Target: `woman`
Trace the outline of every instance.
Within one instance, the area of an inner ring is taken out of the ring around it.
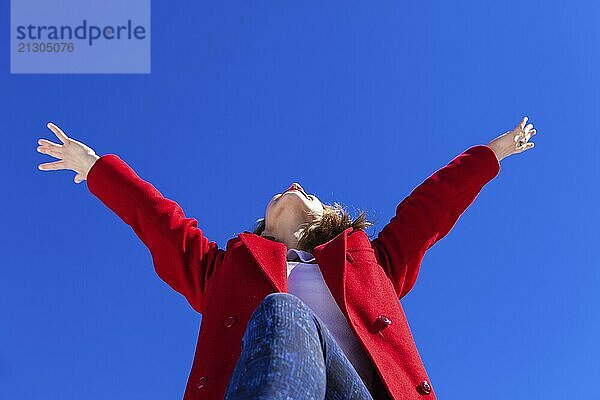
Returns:
[[[425,251],[446,235],[485,185],[499,173],[499,160],[535,147],[528,141],[536,132],[525,116],[516,128],[497,137],[487,144],[470,147],[428,178],[397,206],[395,215],[374,239],[369,239],[363,229],[369,225],[362,214],[352,221],[341,207],[325,205],[296,183],[271,199],[254,232],[243,232],[228,241],[225,250],[206,238],[194,219],[186,217],[176,203],[163,197],[151,184],[143,180],[116,155],[97,156],[91,148],[70,138],[54,124],[48,124],[61,143],[40,139],[38,151],[60,160],[39,165],[40,170],[73,169],[76,183],[87,180],[88,189],[129,225],[150,250],[156,272],[171,287],[186,297],[192,307],[203,315],[195,357],[184,395],[184,399],[399,399],[436,398],[417,350],[399,300],[412,289]]]

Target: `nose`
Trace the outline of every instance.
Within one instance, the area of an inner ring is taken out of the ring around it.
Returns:
[[[294,182],[286,191],[292,190],[296,189],[297,190],[303,191],[303,188],[296,182]]]

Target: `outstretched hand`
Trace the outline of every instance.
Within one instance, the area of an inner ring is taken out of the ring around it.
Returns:
[[[488,145],[494,152],[499,161],[505,157],[525,151],[534,147],[534,142],[527,142],[532,136],[536,134],[536,129],[533,129],[533,124],[527,124],[528,117],[525,116],[518,125],[514,129],[503,134],[492,140]]]
[[[43,171],[59,170],[71,170],[77,173],[74,178],[74,183],[80,183],[86,179],[89,171],[99,157],[95,154],[94,150],[82,143],[70,138],[57,126],[52,123],[48,123],[47,126],[56,136],[62,144],[55,143],[44,139],[38,139],[39,147],[36,148],[38,152],[49,155],[60,160],[41,164],[37,167]]]

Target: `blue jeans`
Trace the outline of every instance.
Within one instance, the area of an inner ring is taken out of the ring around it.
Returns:
[[[286,293],[272,293],[265,298],[254,311],[242,339],[242,350],[227,387],[225,396],[225,400],[252,399],[272,400],[303,399],[333,400],[360,399],[373,399],[366,386],[325,325],[304,302],[294,295]]]

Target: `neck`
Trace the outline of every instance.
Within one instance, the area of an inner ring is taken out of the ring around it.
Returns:
[[[275,241],[280,242],[285,244],[287,249],[293,248],[295,249],[306,250],[299,247],[299,238],[302,232],[302,229],[298,229],[292,232],[291,231],[285,232],[279,232],[277,233],[269,231],[266,228],[262,235],[262,236],[269,237],[273,238]]]

